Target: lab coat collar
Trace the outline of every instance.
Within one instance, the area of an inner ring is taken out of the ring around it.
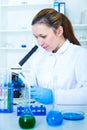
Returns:
[[[64,43],[55,54],[61,54],[65,52],[71,44],[69,41],[70,40],[66,40]]]
[[[56,53],[50,52],[52,51],[47,51],[42,48],[40,49],[44,52],[46,53],[44,54],[51,55],[55,55],[64,53],[68,48],[71,44],[68,39],[67,39],[61,47]]]

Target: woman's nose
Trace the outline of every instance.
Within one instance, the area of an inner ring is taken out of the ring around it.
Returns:
[[[37,41],[40,46],[44,45],[43,44],[43,40],[39,38]]]

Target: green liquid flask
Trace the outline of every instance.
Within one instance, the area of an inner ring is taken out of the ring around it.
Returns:
[[[21,128],[26,129],[30,129],[35,127],[36,121],[36,120],[29,107],[25,107],[24,110],[23,116],[22,114],[19,118],[19,124]]]
[[[30,97],[31,99],[30,92],[30,88],[31,84],[30,86],[29,72],[24,71],[27,73],[23,76],[25,84],[24,95],[24,108],[23,113],[19,118],[19,124],[22,129],[31,129],[35,127],[36,121],[36,120],[30,108]]]

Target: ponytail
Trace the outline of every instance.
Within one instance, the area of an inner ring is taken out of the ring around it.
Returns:
[[[79,41],[77,39],[74,34],[74,31],[72,25],[70,21],[65,15],[61,13],[62,22],[61,26],[63,27],[63,34],[65,38],[66,39],[67,39],[72,43],[78,45],[80,45]]]

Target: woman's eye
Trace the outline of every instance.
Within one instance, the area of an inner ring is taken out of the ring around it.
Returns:
[[[35,36],[33,36],[37,39],[39,37]]]
[[[46,38],[46,36],[41,36],[42,38]]]

